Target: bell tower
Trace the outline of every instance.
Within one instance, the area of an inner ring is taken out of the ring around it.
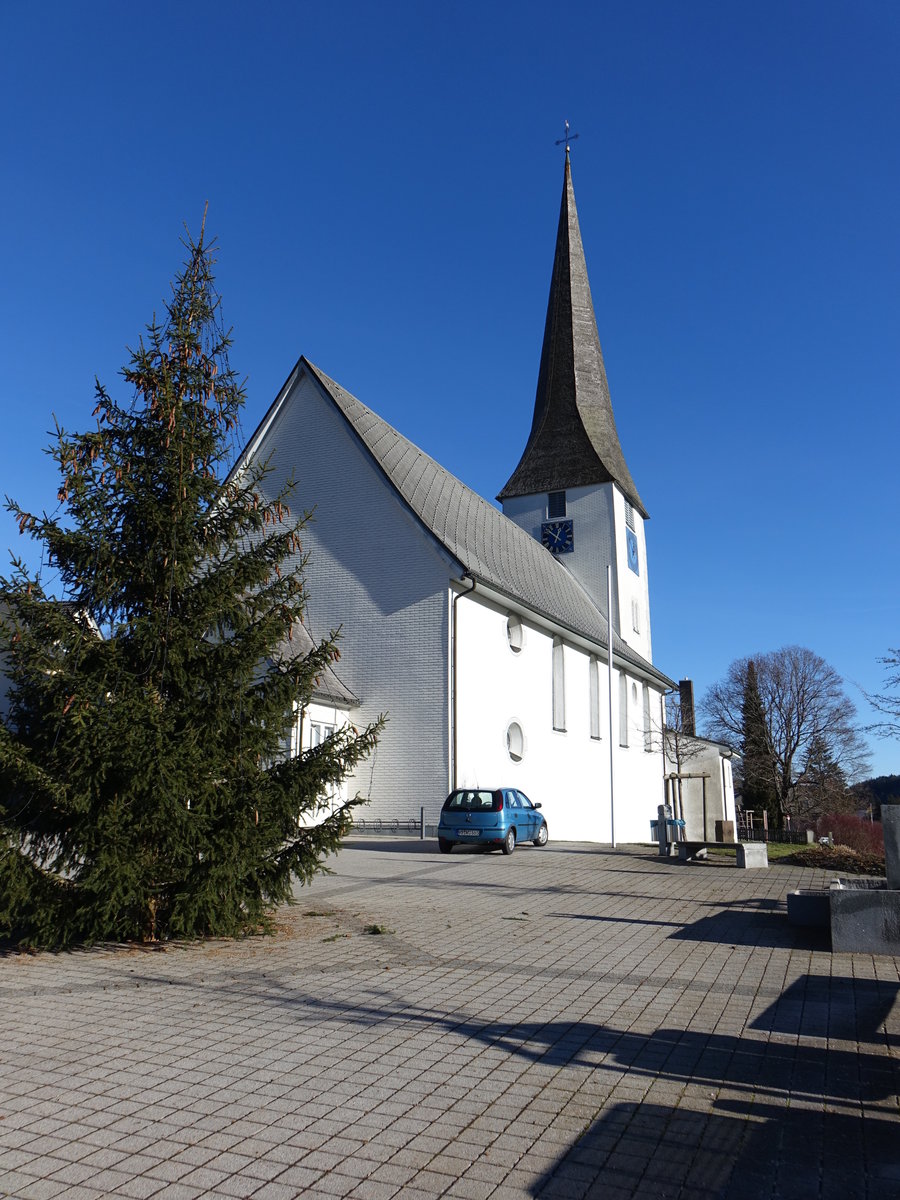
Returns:
[[[519,464],[498,496],[505,515],[538,540],[574,575],[604,614],[607,610],[607,564],[612,566],[612,620],[616,633],[646,659],[652,662],[645,529],[648,516],[624,458],[615,423],[590,290],[575,201],[567,143],[560,215],[531,431]]]

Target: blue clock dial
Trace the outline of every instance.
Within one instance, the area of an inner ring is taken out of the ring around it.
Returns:
[[[639,575],[639,569],[638,546],[635,533],[630,529],[626,531],[627,553],[627,557],[628,565],[632,571]]]
[[[574,529],[572,519],[543,522],[541,526],[541,543],[555,555],[574,551]]]

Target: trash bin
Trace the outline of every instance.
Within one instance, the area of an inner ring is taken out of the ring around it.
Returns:
[[[650,819],[650,837],[652,842],[658,842],[659,838],[659,821],[655,819]]]
[[[670,819],[666,819],[666,830],[668,842],[679,842],[685,840],[685,821],[682,819]]]

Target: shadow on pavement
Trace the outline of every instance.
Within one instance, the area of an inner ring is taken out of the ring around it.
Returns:
[[[372,834],[364,836],[351,836],[342,840],[342,846],[352,850],[375,851],[383,853],[404,853],[416,855],[439,855],[438,839],[430,837],[423,840],[416,836],[397,836]]]
[[[693,908],[708,907],[715,911],[690,922],[650,918],[556,912],[546,915],[563,920],[579,920],[603,924],[646,926],[671,929],[670,939],[724,944],[732,946],[764,946],[774,948],[827,951],[830,947],[830,931],[792,925],[788,922],[786,906],[777,900],[739,900],[731,903],[718,900],[693,902]]]
[[[619,1104],[608,1110],[534,1186],[531,1194],[544,1200],[559,1198],[627,1196],[657,1200],[698,1197],[722,1200],[818,1200],[829,1197],[857,1200],[895,1200],[900,1192],[900,1160],[895,1153],[897,1122],[868,1116],[863,1122],[857,1113],[740,1102],[715,1106],[712,1113],[655,1104]]]
[[[884,1037],[883,1030],[895,1004],[900,984],[873,979],[807,975],[792,983],[773,1004],[752,1022],[748,1028],[773,1033],[865,1042],[882,1042]]]
[[[301,1022],[338,1018],[343,1026],[375,1031],[387,1023],[433,1029],[465,1042],[472,1039],[514,1058],[555,1068],[581,1067],[601,1086],[607,1072],[611,1090],[625,1077],[635,1093],[651,1087],[674,1098],[671,1106],[654,1101],[611,1104],[529,1190],[540,1199],[586,1197],[678,1197],[685,1200],[896,1200],[900,1194],[897,1107],[900,1060],[890,1054],[885,1024],[896,1001],[900,984],[845,976],[808,975],[796,980],[749,1027],[756,1034],[710,1034],[698,1029],[662,1028],[646,1035],[590,1021],[501,1021],[416,1006],[374,989],[369,1003],[347,1007],[339,997],[325,1000],[271,976],[245,975],[215,984],[217,989],[293,1012]],[[866,1044],[881,1044],[881,1053],[864,1049]]]

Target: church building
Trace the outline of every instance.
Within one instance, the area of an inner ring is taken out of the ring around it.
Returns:
[[[501,509],[481,498],[304,357],[300,359],[236,465],[267,459],[271,467],[263,488],[274,493],[293,478],[292,511],[315,510],[302,538],[309,600],[304,622],[314,639],[339,628],[341,659],[314,705],[299,715],[294,749],[313,744],[343,719],[362,725],[383,712],[389,719],[376,751],[347,786],[369,799],[363,820],[405,824],[425,809],[426,825],[436,825],[442,801],[454,786],[517,787],[541,805],[552,839],[645,843],[664,796],[663,695],[674,683],[653,665],[644,506],[619,443],[591,298],[567,151],[559,225],[532,425],[520,462],[498,495]]]

